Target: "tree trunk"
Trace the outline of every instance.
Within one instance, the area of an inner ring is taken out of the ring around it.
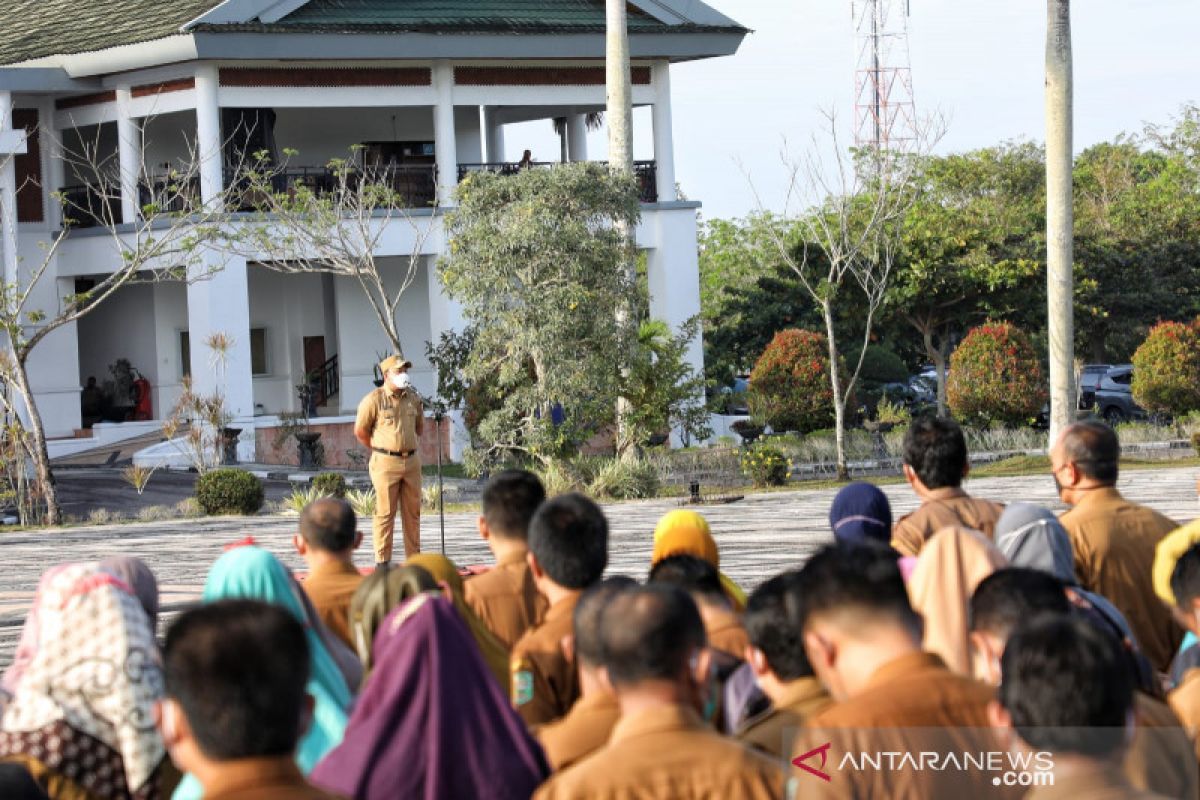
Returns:
[[[32,440],[28,449],[34,462],[36,482],[46,504],[46,525],[55,526],[62,524],[62,515],[53,474],[50,467],[44,427],[28,381],[25,359],[21,358],[14,358],[15,366],[14,374],[18,391],[25,406],[29,421],[28,432]]]
[[[849,475],[845,450],[845,406],[846,398],[843,398],[840,377],[838,373],[838,350],[835,338],[833,308],[830,300],[824,299],[821,304],[827,331],[827,342],[829,354],[829,372],[833,397],[835,417],[836,476],[838,480],[849,480]]]
[[[1072,168],[1073,82],[1069,0],[1047,0],[1046,69],[1045,109],[1046,113],[1047,263],[1050,405],[1050,442],[1052,446],[1061,431],[1074,421],[1076,405],[1073,372],[1073,235]]]

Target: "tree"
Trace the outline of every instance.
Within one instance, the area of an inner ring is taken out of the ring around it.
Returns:
[[[418,218],[406,210],[421,201],[422,182],[423,174],[406,172],[402,167],[364,165],[361,148],[355,147],[347,158],[334,159],[327,163],[328,179],[321,184],[290,178],[286,158],[295,156],[297,151],[287,150],[284,163],[274,165],[260,152],[234,182],[232,202],[253,208],[251,219],[228,231],[224,244],[226,248],[256,260],[268,269],[287,274],[321,273],[351,278],[358,284],[395,353],[404,355],[396,317],[398,305],[420,271],[423,246],[433,227],[433,217]],[[375,256],[381,239],[395,220],[402,220],[412,233],[411,251],[398,275],[387,274]]]
[[[679,431],[686,446],[693,440],[704,440],[713,434],[709,425],[708,411],[703,402],[704,376],[697,374],[687,359],[691,343],[699,333],[699,318],[692,318],[684,323],[678,332],[672,331],[666,322],[654,319],[643,321],[639,327],[636,347],[622,393],[630,402],[630,410],[626,420],[628,432],[637,446],[642,446],[656,437],[668,436],[672,428]]]
[[[834,420],[834,399],[831,389],[829,352],[825,336],[820,333],[798,329],[779,331],[761,354],[752,371],[748,400],[753,416],[769,425],[776,432],[794,431],[803,434],[828,427]]]
[[[1028,336],[1010,322],[989,322],[970,330],[951,357],[952,368],[948,388],[949,407],[956,417],[984,427],[994,421],[1013,426],[1027,424],[1042,408],[1046,395],[1039,360]]]
[[[547,463],[614,423],[616,399],[625,388],[620,370],[637,346],[627,327],[613,326],[613,308],[625,301],[635,310],[645,308],[644,288],[620,266],[632,258],[627,240],[614,222],[632,227],[641,215],[636,184],[632,177],[614,174],[598,164],[580,163],[543,170],[525,170],[511,176],[473,174],[460,184],[455,196],[460,206],[446,217],[450,253],[439,263],[439,273],[448,294],[461,303],[476,338],[462,368],[462,382],[468,386],[489,383],[500,406],[481,419],[477,433],[485,456],[517,453]]]
[[[1133,397],[1138,404],[1151,411],[1177,415],[1200,409],[1200,317],[1190,323],[1172,322],[1161,322],[1153,328],[1132,357],[1134,367],[1132,389]]]
[[[1073,275],[1073,220],[1072,177],[1073,89],[1070,17],[1070,0],[1047,0],[1047,9],[1045,106],[1046,114],[1047,282],[1050,397],[1050,442],[1055,441],[1059,432],[1074,421],[1076,412],[1076,389],[1074,380]]]
[[[29,376],[29,359],[38,346],[54,332],[85,317],[125,286],[148,282],[205,280],[222,267],[220,256],[205,258],[218,236],[220,220],[212,208],[197,203],[200,158],[193,152],[166,175],[151,182],[139,164],[137,185],[152,187],[135,220],[121,220],[121,173],[113,157],[101,157],[98,142],[85,142],[79,150],[69,149],[61,142],[54,143],[70,166],[89,181],[86,196],[54,194],[63,211],[63,227],[41,244],[41,254],[36,263],[20,264],[15,276],[5,276],[0,286],[0,361],[0,411],[16,425],[14,436],[33,468],[33,486],[45,507],[45,524],[58,525],[63,519],[48,451],[44,425]],[[86,219],[105,235],[113,250],[114,271],[95,276],[95,284],[87,291],[59,296],[54,287],[58,251],[74,225]],[[16,228],[16,209],[0,209],[0,224]],[[41,129],[44,143],[56,135],[51,129]]]

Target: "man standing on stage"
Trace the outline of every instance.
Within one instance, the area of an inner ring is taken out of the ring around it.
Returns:
[[[391,561],[396,510],[400,510],[406,558],[420,552],[421,465],[418,451],[424,416],[421,398],[412,386],[408,371],[413,364],[397,354],[383,360],[379,365],[385,383],[364,397],[358,407],[354,433],[359,442],[372,451],[369,464],[369,472],[376,494],[376,504],[373,522],[373,542],[377,567]]]

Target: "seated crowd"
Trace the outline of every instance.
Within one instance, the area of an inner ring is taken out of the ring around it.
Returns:
[[[308,568],[300,580],[275,555],[249,541],[230,546],[208,571],[202,602],[177,616],[157,641],[158,592],[154,574],[135,557],[50,567],[41,578],[12,663],[0,681],[0,798],[273,800],[277,798],[698,798],[869,797],[1196,798],[1200,789],[1200,519],[1185,526],[1127,500],[1116,490],[1120,444],[1104,424],[1082,421],[1065,430],[1050,453],[1053,479],[1069,511],[1060,517],[1033,504],[974,499],[961,488],[970,466],[963,433],[950,419],[915,419],[905,438],[904,474],[922,504],[895,522],[885,493],[866,482],[843,487],[830,507],[832,542],[803,559],[778,542],[778,559],[804,565],[763,577],[749,596],[721,570],[717,539],[700,512],[671,510],[655,528],[647,577],[608,576],[609,526],[602,509],[579,493],[548,498],[536,476],[522,471],[499,472],[485,486],[478,526],[496,566],[468,577],[442,555],[421,554],[363,576],[352,561],[361,539],[351,507],[336,498],[319,499],[302,512],[293,546]]]

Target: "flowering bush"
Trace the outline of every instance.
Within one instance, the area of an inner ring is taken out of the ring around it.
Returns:
[[[947,393],[949,407],[955,416],[966,422],[984,425],[994,421],[1014,426],[1026,424],[1037,415],[1046,401],[1047,394],[1038,357],[1027,335],[1011,323],[989,321],[969,331],[951,357]]]
[[[766,445],[760,445],[746,449],[741,456],[741,466],[744,473],[757,487],[780,486],[786,484],[791,468],[791,464],[782,451],[777,448]]]
[[[1134,366],[1132,388],[1134,400],[1148,410],[1178,415],[1200,409],[1200,318],[1190,323],[1161,322],[1154,327],[1134,354],[1132,360]]]
[[[770,425],[775,432],[793,431],[805,433],[832,426],[834,420],[833,399],[829,376],[829,361],[825,335],[797,328],[778,332],[757,361],[751,374],[747,400],[752,416]]]

